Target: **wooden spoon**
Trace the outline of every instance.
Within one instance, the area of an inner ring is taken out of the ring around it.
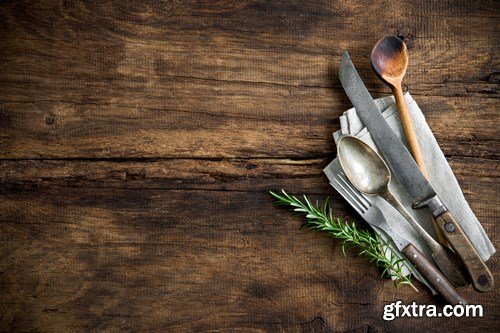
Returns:
[[[372,51],[371,56],[371,61],[372,67],[379,78],[390,87],[395,97],[397,107],[402,125],[412,154],[423,175],[428,179],[428,174],[423,159],[418,141],[413,126],[412,121],[403,96],[402,81],[406,72],[408,61],[407,49],[405,43],[398,37],[389,35],[384,37],[377,42]],[[439,227],[435,221],[433,223],[438,242],[444,245],[448,244]]]
[[[395,36],[385,36],[377,42],[372,51],[371,58],[371,63],[374,70],[378,77],[391,88],[396,101],[397,107],[404,131],[410,147],[410,150],[417,164],[426,178],[428,178],[428,174],[425,167],[420,148],[404,98],[402,87],[402,81],[407,69],[408,61],[407,49],[405,43],[399,38]]]

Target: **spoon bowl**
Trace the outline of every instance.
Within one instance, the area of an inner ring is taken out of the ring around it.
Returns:
[[[408,65],[408,57],[406,45],[401,39],[395,36],[385,36],[377,42],[372,51],[371,58],[371,64],[377,76],[393,88],[400,86]]]
[[[378,195],[383,192],[387,191],[391,177],[389,169],[383,160],[374,150],[361,140],[351,136],[342,136],[338,143],[338,154],[341,165],[346,175],[356,188],[367,195]]]

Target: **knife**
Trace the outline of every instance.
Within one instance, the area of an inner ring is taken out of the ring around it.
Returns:
[[[384,119],[358,74],[347,52],[344,52],[340,66],[339,75],[342,85],[363,123],[367,128],[372,138],[389,166],[412,200],[413,208],[417,209],[425,207],[430,210],[438,225],[451,246],[463,262],[471,278],[474,289],[484,293],[493,287],[494,281],[492,274],[452,215],[438,197],[435,191],[423,175],[409,152]]]

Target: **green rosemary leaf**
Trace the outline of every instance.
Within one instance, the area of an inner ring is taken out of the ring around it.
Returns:
[[[281,195],[270,190],[269,193],[277,200],[273,203],[278,206],[287,206],[295,212],[306,216],[306,221],[301,228],[308,228],[326,232],[331,236],[342,240],[342,250],[345,256],[345,251],[351,248],[355,247],[359,248],[359,255],[363,255],[372,263],[382,270],[381,276],[386,276],[393,279],[396,287],[403,285],[407,285],[418,291],[412,283],[409,275],[405,277],[403,269],[405,266],[404,260],[395,255],[394,252],[390,252],[391,247],[389,243],[382,240],[378,234],[373,234],[366,230],[362,230],[358,228],[354,221],[349,221],[340,217],[335,217],[327,199],[321,206],[317,200],[314,206],[307,196],[303,195],[304,202],[283,190],[281,190]],[[408,268],[412,270],[413,266]]]

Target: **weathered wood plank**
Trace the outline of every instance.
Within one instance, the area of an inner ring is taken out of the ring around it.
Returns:
[[[266,195],[267,190],[278,190],[282,188],[297,194],[313,194],[324,198],[331,197],[340,215],[357,216],[355,212],[346,205],[344,201],[330,186],[322,170],[330,161],[326,159],[296,160],[268,159],[226,160],[169,159],[163,160],[115,161],[76,160],[72,161],[44,160],[0,161],[0,185],[7,193],[29,191],[49,187],[59,188],[63,192],[68,188],[119,190],[137,190],[139,195],[143,190],[163,190],[186,191],[196,190],[211,191],[222,191],[255,193],[256,196]],[[500,199],[497,186],[499,175],[498,162],[480,159],[453,157],[450,162],[466,198],[487,231],[493,238],[498,216],[500,216]]]
[[[198,85],[195,94],[191,83],[180,87],[174,102],[165,102],[156,97],[157,102],[164,105],[130,106],[43,101],[30,103],[0,103],[0,112],[3,130],[0,134],[0,158],[119,158],[160,157],[241,158],[264,157],[307,158],[321,157],[330,154],[335,150],[331,133],[339,128],[337,117],[351,106],[327,89],[308,88],[306,92],[300,88],[276,88],[269,91],[257,86],[247,87],[242,93],[240,84],[217,83]],[[421,96],[417,99],[446,155],[498,158],[497,126],[498,116],[496,99],[435,97]],[[177,102],[181,110],[172,109]],[[145,97],[137,96],[137,104]]]
[[[422,332],[444,325],[450,330],[480,328],[490,332],[496,309],[497,290],[483,295],[469,289],[463,291],[466,297],[485,306],[485,318],[458,318],[437,322],[431,319],[400,320],[389,323],[379,318],[384,304],[395,299],[425,303],[435,302],[427,292],[415,293],[410,289],[394,290],[390,282],[379,279],[379,272],[353,253],[344,258],[339,243],[310,231],[299,231],[300,221],[285,211],[271,206],[271,200],[266,193],[195,190],[188,191],[149,189],[62,188],[57,186],[3,190],[0,203],[1,241],[2,329],[66,331],[71,330],[164,329],[186,331],[215,329],[257,331],[299,330],[310,326],[329,331],[343,331],[363,327],[367,330],[415,331],[414,324]],[[488,264],[496,271],[497,261],[494,257]]]
[[[291,160],[292,159],[222,159],[218,160],[184,159],[95,160],[0,160],[0,183],[4,186],[41,186],[108,188],[137,189],[194,190],[260,191],[274,188],[277,183],[300,190],[324,195],[330,188],[322,171],[334,157],[328,158]],[[449,157],[449,162],[458,180],[466,194],[472,194],[481,189],[486,190],[494,188],[500,175],[499,162],[485,159],[457,157]],[[494,201],[500,199],[488,194],[484,197]]]
[[[76,86],[100,80],[118,85],[133,79],[154,85],[154,81],[166,77],[194,77],[203,79],[330,87],[340,88],[331,78],[331,70],[343,50],[348,48],[363,70],[369,70],[368,54],[375,40],[388,32],[397,33],[407,37],[413,55],[406,83],[417,93],[453,95],[477,93],[483,95],[495,93],[498,80],[498,37],[498,9],[494,2],[467,2],[449,3],[444,6],[440,3],[395,1],[391,5],[378,1],[366,3],[361,6],[339,2],[290,3],[246,1],[238,5],[215,5],[211,2],[177,2],[148,4],[127,2],[127,10],[123,10],[123,5],[106,3],[92,4],[20,4],[2,6],[5,49],[2,53],[2,72],[14,81],[29,76],[33,81],[59,79],[73,80]],[[367,82],[372,89],[383,89],[377,79],[370,74]],[[371,15],[382,6],[387,15]],[[38,64],[41,60],[46,64],[42,69]]]
[[[278,159],[227,160],[213,161],[172,159],[147,161],[0,161],[0,225],[2,238],[0,252],[2,299],[2,329],[63,331],[92,329],[168,329],[174,331],[218,329],[260,331],[292,331],[309,330],[344,331],[354,328],[376,329],[409,332],[417,320],[385,322],[380,318],[384,304],[395,299],[425,303],[440,303],[425,292],[416,294],[410,289],[394,290],[390,282],[379,279],[377,271],[352,253],[344,258],[337,242],[312,232],[299,230],[300,220],[281,209],[272,207],[266,190],[284,188],[294,193],[315,193],[320,197],[330,196],[339,215],[357,216],[328,185],[320,170],[328,163],[327,159],[293,161]],[[489,233],[496,231],[499,202],[496,189],[499,170],[487,160],[452,157],[451,162],[461,183],[465,181],[465,194]],[[473,301],[484,305],[486,318],[448,320],[437,325],[433,320],[418,320],[421,331],[437,330],[440,324],[452,329],[463,327],[490,329],[497,309],[495,290],[483,296],[468,290],[464,294]],[[498,265],[495,257],[487,263],[497,273]]]
[[[496,157],[496,130],[492,127],[497,121],[498,47],[496,6],[467,3],[460,4],[391,5],[386,9],[395,16],[383,18],[371,14],[370,7],[334,3],[294,4],[275,3],[264,5],[254,2],[214,7],[211,2],[194,3],[142,4],[127,1],[126,9],[112,4],[50,3],[46,4],[4,4],[0,7],[3,18],[1,40],[5,46],[0,52],[0,116],[2,129],[0,151],[1,158],[150,157],[321,157],[332,148],[330,133],[339,127],[335,119],[350,105],[340,87],[336,74],[341,51],[350,49],[371,91],[386,91],[369,68],[368,54],[374,41],[389,30],[408,36],[412,59],[406,82],[413,94],[442,95],[447,97],[417,96],[426,114],[432,112],[430,123],[448,155]],[[475,122],[463,122],[465,114]],[[476,96],[466,99],[449,96]],[[381,5],[376,2],[369,5],[377,8]],[[439,117],[433,122],[434,111]],[[451,31],[464,31],[457,35]]]

